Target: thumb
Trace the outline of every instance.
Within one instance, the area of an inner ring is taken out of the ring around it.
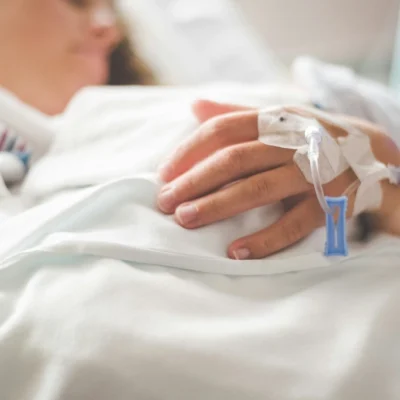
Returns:
[[[223,114],[234,112],[251,110],[253,108],[241,106],[228,104],[224,104],[206,100],[198,100],[193,104],[192,108],[193,112],[199,121],[201,123],[206,121],[216,116]]]

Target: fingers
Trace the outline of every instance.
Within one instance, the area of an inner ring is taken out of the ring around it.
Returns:
[[[307,236],[317,228],[323,226],[325,222],[325,214],[320,205],[314,193],[314,189],[310,186],[311,190],[306,194],[287,196],[284,201],[286,212],[281,219],[271,226],[265,229],[247,237],[239,239],[230,245],[228,252],[229,257],[236,259],[256,259],[263,258],[286,248]],[[357,178],[352,171],[345,171],[332,182],[324,187],[326,195],[338,196]],[[348,198],[347,218],[351,217],[354,206],[355,195],[353,192]]]
[[[400,236],[400,186],[391,184],[387,181],[382,181],[381,185],[383,192],[383,201],[380,210],[376,213],[379,218],[379,229],[383,231],[393,235]]]
[[[394,140],[388,136],[382,133],[370,133],[370,143],[373,150],[373,153],[376,159],[386,165],[400,166],[400,150]]]
[[[293,151],[286,149],[269,147],[258,141],[251,142],[228,147],[219,151],[201,162],[191,169],[163,188],[158,199],[158,205],[161,210],[166,213],[173,213],[178,205],[211,192],[225,185],[250,175],[256,174],[289,162],[293,156]]]
[[[290,164],[273,170],[255,175],[226,187],[221,190],[191,202],[185,203],[179,206],[176,210],[175,216],[179,224],[186,228],[192,229],[234,216],[245,211],[268,204],[274,203],[286,197],[310,190],[310,185],[306,182],[302,174],[296,165]]]
[[[250,108],[236,105],[224,104],[219,103],[205,100],[199,100],[193,104],[192,108],[193,112],[199,121],[202,123],[210,119],[219,115],[228,113],[233,112],[244,111],[248,111],[252,109]]]
[[[246,237],[240,239],[231,244],[228,250],[228,254],[230,258],[239,260],[250,259],[258,259],[263,258],[286,248],[294,244],[310,234],[313,231],[324,224],[325,216],[315,197],[309,197],[300,203],[294,208],[288,212],[278,221],[268,228]]]
[[[368,121],[363,120],[356,117],[346,116],[340,116],[340,118],[369,136],[371,140],[371,145],[377,159],[385,164],[400,165],[400,151],[393,140],[378,126]],[[205,100],[200,100],[193,104],[193,112],[201,123],[216,116],[228,113],[242,111],[251,110],[251,108],[242,106],[227,104],[223,104]],[[333,137],[344,136],[346,135],[342,128],[318,117],[321,113],[316,114],[312,109],[301,107],[286,107],[287,111],[302,115],[319,119],[319,122],[330,132]]]
[[[169,182],[188,170],[200,161],[217,151],[225,147],[232,145],[249,141],[253,141],[258,139],[258,111],[246,111],[219,117],[213,118],[205,123],[200,127],[195,135],[179,147],[171,159],[159,169],[160,176],[165,182]]]

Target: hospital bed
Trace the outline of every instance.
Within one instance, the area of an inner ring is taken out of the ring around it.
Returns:
[[[75,97],[64,114],[56,118],[34,117],[35,126],[54,133],[49,151],[35,163],[16,197],[0,199],[0,209],[5,215],[1,223],[0,262],[0,398],[7,400],[133,399],[182,400],[190,399],[367,400],[400,398],[399,309],[400,298],[399,239],[379,234],[368,246],[352,243],[349,258],[327,259],[322,254],[324,234],[319,230],[297,246],[265,260],[238,262],[225,258],[225,248],[232,239],[274,222],[283,213],[279,204],[266,206],[200,230],[188,232],[157,211],[154,202],[160,185],[156,173],[157,165],[184,138],[193,133],[197,125],[189,107],[196,98],[205,98],[260,107],[280,103],[307,104],[311,99],[303,92],[284,86],[227,83],[164,88],[87,88]],[[20,116],[33,112],[20,105]]]

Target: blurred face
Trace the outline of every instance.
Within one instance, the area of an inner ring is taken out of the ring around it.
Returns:
[[[109,58],[112,51],[121,39],[116,23],[115,9],[112,0],[0,0],[0,84],[12,91],[23,100],[48,113],[53,114],[61,111],[76,91],[85,86],[106,83],[109,72]]]

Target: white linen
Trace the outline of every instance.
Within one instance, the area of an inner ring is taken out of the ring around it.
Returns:
[[[328,111],[351,115],[367,120],[383,127],[400,146],[400,101],[396,93],[380,83],[365,79],[357,75],[349,68],[337,65],[327,64],[309,57],[299,57],[292,66],[292,71],[295,84],[305,90],[313,102],[318,104]]]
[[[400,298],[399,239],[381,236],[366,248],[352,247],[350,257],[337,263],[322,257],[323,237],[318,232],[298,246],[264,261],[236,262],[224,258],[225,246],[234,238],[270,223],[280,215],[279,207],[271,205],[197,231],[185,231],[155,209],[154,202],[159,185],[153,172],[164,155],[195,128],[196,124],[190,113],[189,102],[199,96],[262,106],[286,102],[268,92],[238,86],[203,89],[90,89],[82,92],[67,110],[51,151],[34,165],[21,192],[21,199],[41,204],[1,223],[0,255],[0,398],[9,400],[132,399],[209,399],[350,400],[383,398],[393,400],[400,397],[398,374],[400,363],[399,343],[400,321],[398,310]],[[290,95],[292,102],[308,101],[302,93],[281,91],[278,96]],[[97,184],[102,185],[81,190],[75,187]]]

